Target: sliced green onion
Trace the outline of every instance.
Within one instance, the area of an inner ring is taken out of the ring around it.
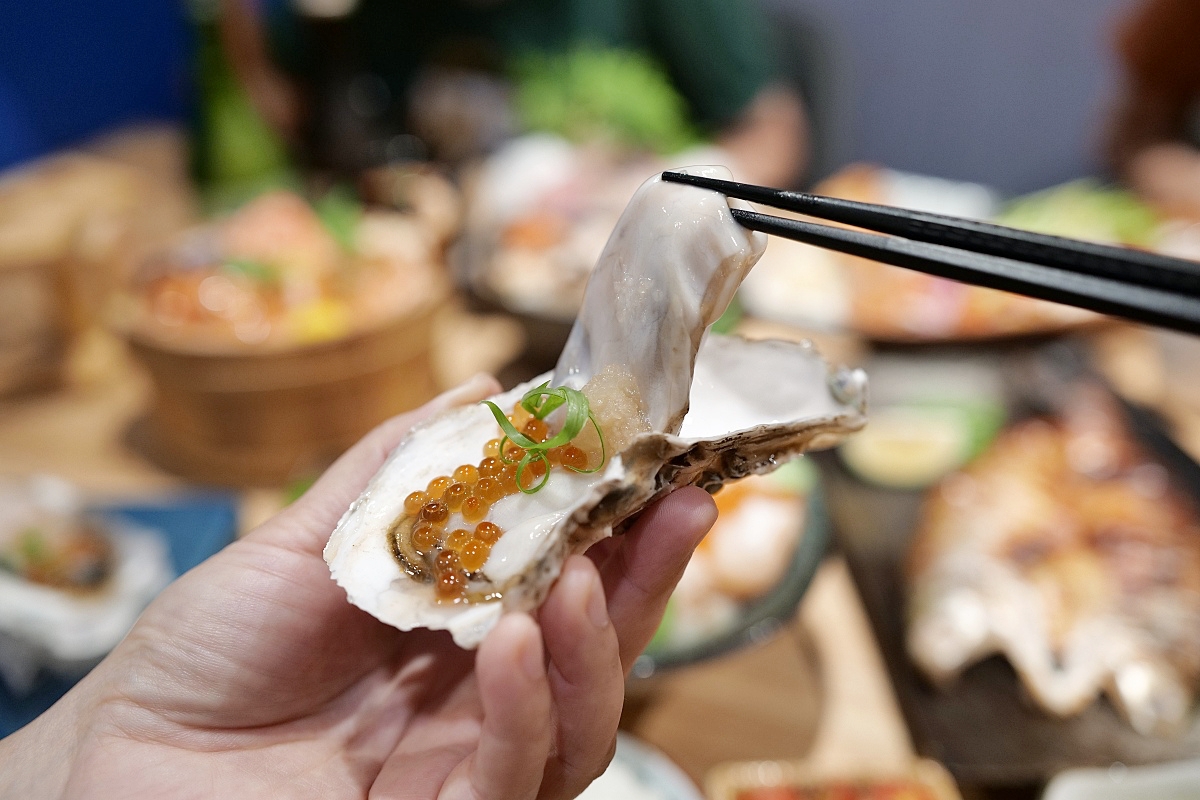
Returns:
[[[590,469],[567,468],[577,473],[588,474],[597,472],[605,462],[606,448],[603,433],[590,409],[588,400],[581,391],[565,387],[550,388],[549,381],[527,392],[520,401],[520,406],[536,418],[542,419],[565,405],[565,417],[563,425],[559,432],[545,442],[536,442],[516,429],[503,410],[491,401],[482,401],[488,406],[504,434],[500,441],[499,459],[506,464],[514,463],[504,454],[504,445],[509,440],[525,451],[517,466],[517,486],[522,493],[531,494],[543,488],[549,479],[550,465],[546,454],[549,450],[566,444],[575,439],[589,422],[595,427],[601,443],[601,459],[597,467]],[[521,478],[529,464],[536,459],[545,462],[546,471],[537,485],[527,489],[521,485]]]
[[[517,486],[519,490],[526,494],[532,494],[538,491],[545,486],[549,479],[550,469],[550,465],[547,456],[541,452],[534,454],[527,452],[522,458],[517,468],[516,475]],[[526,467],[532,462],[534,458],[542,460],[545,464],[546,469],[540,482],[536,485],[526,489],[521,485],[522,476]]]

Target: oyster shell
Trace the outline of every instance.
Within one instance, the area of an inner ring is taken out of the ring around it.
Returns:
[[[584,305],[555,371],[492,399],[501,408],[511,408],[529,389],[545,381],[578,389],[598,375],[614,372],[635,388],[647,430],[632,433],[596,474],[556,471],[543,489],[531,495],[517,493],[496,502],[489,518],[506,530],[472,580],[473,603],[438,603],[432,585],[410,578],[392,552],[388,531],[402,514],[405,495],[461,464],[478,461],[483,443],[498,436],[495,419],[484,405],[452,409],[412,429],[340,521],[324,551],[334,579],[345,588],[351,602],[395,627],[448,629],[461,647],[476,647],[505,610],[529,610],[541,602],[569,553],[580,552],[617,530],[646,505],[675,488],[694,483],[713,492],[726,480],[766,471],[809,449],[831,446],[865,423],[865,377],[860,371],[831,370],[810,345],[705,335],[765,246],[765,237],[745,231],[730,216],[730,201],[714,192],[663,182],[656,176],[643,184],[621,218],[589,282]],[[701,168],[705,174],[727,178],[724,168]]]

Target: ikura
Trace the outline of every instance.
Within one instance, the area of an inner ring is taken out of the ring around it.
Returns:
[[[463,463],[447,474],[432,478],[424,489],[411,492],[404,499],[404,516],[397,525],[396,552],[415,575],[431,575],[438,602],[466,602],[471,575],[484,567],[496,542],[505,534],[501,526],[485,518],[497,502],[518,492],[531,493],[541,488],[555,467],[586,473],[591,459],[587,453],[569,442],[578,431],[567,437],[552,432],[550,426],[520,401],[506,417],[492,407],[504,435],[487,441],[482,449],[483,458],[477,464]],[[543,397],[547,391],[543,385],[527,396]],[[535,408],[549,407],[546,412],[558,406],[548,402]],[[521,445],[509,437],[520,437]]]

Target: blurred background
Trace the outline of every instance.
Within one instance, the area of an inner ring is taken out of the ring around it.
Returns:
[[[1200,260],[1200,11],[1191,0],[918,0],[890,5],[860,0],[190,0],[46,0],[0,8],[0,736],[31,720],[99,660],[164,584],[287,504],[370,427],[485,369],[510,386],[552,368],[578,309],[590,269],[634,189],[658,170],[692,164],[725,164],[739,180],[968,217]],[[774,241],[718,327],[752,338],[812,339],[832,362],[865,367],[872,381],[871,425],[845,445],[722,491],[720,522],[698,552],[657,636],[629,679],[623,743],[597,798],[637,782],[650,798],[1137,797],[1195,796],[1200,782],[1200,521],[1200,347],[1195,340],[1047,303],[945,281],[785,241]]]

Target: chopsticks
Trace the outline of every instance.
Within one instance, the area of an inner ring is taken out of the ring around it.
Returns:
[[[662,179],[714,190],[733,197],[888,234],[884,236],[733,208],[732,217],[747,228],[833,250],[968,283],[1039,298],[1190,333],[1200,333],[1200,264],[1156,254],[1017,230],[982,222],[665,171]]]

